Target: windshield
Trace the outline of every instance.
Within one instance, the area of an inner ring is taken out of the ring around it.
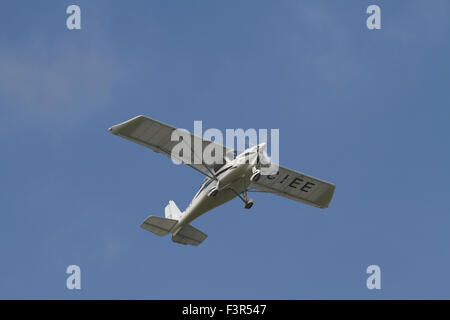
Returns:
[[[207,187],[213,180],[211,178],[207,177],[203,180],[203,181],[201,185],[194,198],[195,198],[199,195],[201,191]]]
[[[238,153],[238,151],[234,150],[230,151],[225,155],[225,158],[229,161],[233,160],[237,157]]]

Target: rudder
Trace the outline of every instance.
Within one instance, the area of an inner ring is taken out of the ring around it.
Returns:
[[[165,208],[165,217],[169,219],[179,220],[181,217],[182,213],[173,200],[170,200],[168,205]]]

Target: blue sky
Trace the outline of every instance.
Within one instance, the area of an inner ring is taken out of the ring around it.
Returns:
[[[0,144],[2,149],[0,195],[0,298],[121,299],[289,299],[318,298],[333,299],[450,298],[449,206],[450,66],[449,1],[208,1],[54,1],[2,1],[0,8]],[[334,198],[329,208],[322,210],[268,194],[255,194],[253,210],[245,211],[240,200],[234,200],[197,219],[193,225],[210,235],[200,247],[183,247],[138,228],[141,221],[151,214],[163,216],[165,204],[172,199],[184,210],[204,177],[188,167],[173,165],[170,159],[108,133],[106,128],[140,114],[193,131],[193,120],[202,120],[204,128],[280,128],[280,159],[283,165],[337,184]],[[366,28],[366,7],[377,3],[382,9],[382,30],[370,31]],[[82,12],[82,31],[66,30],[66,7],[78,3]],[[67,266],[73,264],[81,266],[82,290],[66,290]],[[381,266],[381,291],[366,289],[366,267],[373,264]]]

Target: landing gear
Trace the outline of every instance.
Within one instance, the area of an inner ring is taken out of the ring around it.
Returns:
[[[250,181],[255,182],[256,182],[260,179],[261,175],[261,171],[258,169],[256,169],[250,178]]]
[[[253,206],[254,202],[253,199],[249,199],[245,204],[244,207],[245,209],[249,209]]]
[[[248,198],[247,196],[247,192],[245,190],[242,194],[244,195],[242,196],[237,192],[234,189],[230,188],[244,203],[244,207],[245,209],[249,209],[253,206],[254,202],[253,199]]]
[[[249,199],[247,196],[247,192],[245,190],[243,193],[243,197],[240,196],[240,197],[244,202],[245,203],[244,206],[245,209],[249,209],[253,206],[254,202],[253,199]]]
[[[219,190],[218,190],[217,186],[215,186],[208,192],[207,196],[210,197],[215,197],[217,194]]]

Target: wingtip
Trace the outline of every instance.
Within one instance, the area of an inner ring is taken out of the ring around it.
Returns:
[[[115,132],[115,128],[114,127],[116,126],[113,126],[108,128],[108,132],[109,132],[113,134],[117,133]]]
[[[144,119],[146,119],[146,117],[142,115],[140,115],[126,121],[112,126],[108,128],[108,131],[112,133],[113,134],[118,135],[119,131],[125,130],[126,129],[130,126],[137,125]]]

